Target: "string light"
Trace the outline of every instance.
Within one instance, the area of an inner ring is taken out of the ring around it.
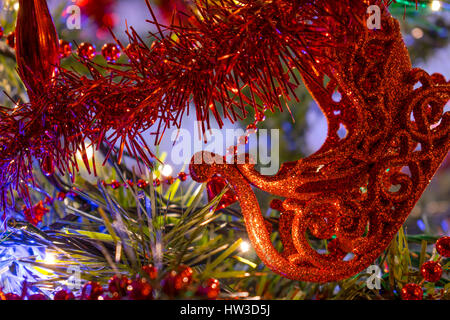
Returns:
[[[411,32],[412,36],[416,39],[419,39],[423,37],[424,35],[424,31],[423,33],[422,29],[418,28],[414,28]]]
[[[243,252],[244,253],[249,251],[250,249],[250,245],[247,241],[243,241],[240,245],[240,249],[242,253]]]
[[[50,252],[46,252],[46,255],[44,261],[43,261],[45,264],[52,265],[56,264],[56,258],[54,254]]]
[[[161,170],[161,173],[162,175],[167,177],[171,175],[173,171],[173,168],[169,165],[167,164],[166,166],[165,164]]]
[[[441,7],[441,5],[440,1],[434,0],[431,5],[431,10],[434,11],[439,11]]]

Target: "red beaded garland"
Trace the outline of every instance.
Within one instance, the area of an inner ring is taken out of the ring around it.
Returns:
[[[64,40],[60,39],[59,42],[59,55],[60,59],[66,58],[72,54],[72,45],[68,42]]]
[[[425,280],[431,282],[435,282],[439,281],[442,275],[443,270],[441,265],[437,262],[433,261],[427,261],[421,266],[420,271],[422,275]]]
[[[144,278],[140,278],[133,281],[132,282],[127,288],[128,293],[128,297],[133,300],[150,300],[153,298],[152,293],[152,287],[148,281]]]
[[[54,294],[54,300],[74,300],[75,298],[74,294],[72,292],[65,290],[60,290]]]
[[[34,294],[30,296],[29,295],[29,300],[48,300],[48,298],[43,294]]]
[[[101,51],[103,56],[107,61],[114,62],[119,59],[119,58],[121,54],[119,47],[114,43],[108,43],[103,46]]]
[[[115,295],[115,294],[120,297],[125,296],[127,293],[128,287],[131,283],[131,279],[130,281],[125,275],[120,276],[119,278],[116,274],[115,276],[111,277],[108,283],[108,289],[111,294]]]
[[[142,267],[142,271],[148,275],[151,280],[152,278],[152,280],[156,279],[158,275],[158,271],[157,268],[150,264]]]
[[[210,278],[212,279],[207,280],[206,284],[204,285],[199,286],[196,293],[199,296],[204,297],[212,300],[217,298],[220,292],[220,284],[218,280],[214,279]]]
[[[404,300],[422,300],[423,298],[423,291],[421,287],[417,284],[409,283],[404,286],[401,291],[401,298]]]
[[[438,253],[442,256],[448,258],[450,257],[450,237],[448,236],[440,238],[438,241],[437,241],[435,246]]]
[[[101,295],[103,294],[103,288],[98,282],[90,281],[89,282],[85,284],[82,290],[81,299],[84,300],[98,300]]]
[[[11,32],[7,37],[6,40],[6,44],[10,47],[14,49],[15,47],[15,32]]]
[[[89,60],[94,58],[96,54],[96,51],[95,46],[89,43],[81,43],[77,50],[78,57],[79,56],[82,58]]]

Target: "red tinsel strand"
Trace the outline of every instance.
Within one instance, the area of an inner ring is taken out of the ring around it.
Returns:
[[[79,59],[90,71],[90,79],[62,68],[53,79],[42,83],[42,89],[34,94],[31,103],[20,104],[13,110],[0,108],[0,186],[3,203],[10,187],[15,188],[23,181],[32,179],[32,161],[37,158],[47,170],[52,167],[71,174],[79,168],[75,156],[78,151],[86,156],[85,141],[89,140],[96,147],[105,142],[110,148],[120,143],[119,162],[125,147],[131,156],[140,157],[148,166],[153,153],[142,137],[144,131],[151,129],[158,144],[165,130],[173,126],[179,127],[183,116],[189,113],[190,104],[194,105],[197,118],[201,123],[203,133],[211,124],[210,112],[221,128],[224,118],[233,122],[248,116],[247,108],[262,111],[288,108],[287,102],[296,97],[294,89],[301,83],[293,69],[298,69],[302,76],[317,81],[317,74],[327,74],[332,80],[335,70],[342,71],[346,69],[335,53],[344,48],[347,52],[357,45],[355,41],[367,30],[365,24],[366,1],[352,0],[341,2],[320,0],[268,1],[251,0],[239,2],[225,0],[218,3],[199,0],[190,19],[181,26],[164,27],[154,21],[160,32],[154,35],[157,39],[149,49],[132,28],[129,32],[130,44],[127,50],[119,43],[130,59],[129,64],[101,67],[87,60]],[[90,170],[88,159],[83,155],[84,165]]]

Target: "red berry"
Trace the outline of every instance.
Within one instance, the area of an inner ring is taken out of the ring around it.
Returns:
[[[131,282],[124,274],[120,277],[116,276],[111,277],[109,281],[109,284],[108,289],[110,293],[114,295],[116,293],[120,296],[125,296],[127,292],[127,289]]]
[[[157,268],[150,264],[151,265],[144,266],[142,267],[142,271],[146,273],[149,277],[149,278],[153,280],[157,278],[158,274]]]
[[[186,181],[187,177],[187,174],[185,172],[181,172],[178,174],[178,178],[182,181]]]
[[[15,47],[15,32],[11,32],[7,37],[6,40],[6,44],[10,47],[14,49]]]
[[[110,185],[113,190],[114,188],[114,190],[119,188],[120,186],[121,188],[121,185],[118,181],[114,180],[113,180]]]
[[[95,46],[89,43],[83,43],[78,47],[77,52],[78,56],[85,59],[89,60],[95,57],[96,53],[96,51]]]
[[[67,194],[63,192],[59,192],[57,195],[57,199],[60,201],[64,201],[67,195]]]
[[[421,287],[420,286],[416,284],[410,283],[411,284],[407,284],[402,288],[401,293],[401,298],[404,300],[422,300],[423,298],[423,291]]]
[[[161,285],[162,287],[162,291],[167,295],[172,297],[178,294],[179,291],[177,289],[175,284],[177,275],[178,275],[176,271],[174,270],[173,270],[166,275],[162,281]]]
[[[48,300],[48,299],[45,295],[41,294],[34,294],[30,296],[29,299],[30,300]]]
[[[128,297],[132,300],[151,300],[153,296],[152,295],[152,288],[148,281],[144,278],[140,278],[133,281],[128,287]]]
[[[119,48],[116,44],[112,43],[108,43],[110,44],[105,44],[102,48],[102,54],[104,58],[108,61],[114,62],[115,61],[120,58],[121,53]]]
[[[0,40],[3,36],[4,34],[4,29],[0,26]]]
[[[97,282],[89,281],[89,282],[85,284],[82,290],[81,299],[84,300],[98,300],[99,298],[103,293],[103,289],[101,285]]]
[[[60,290],[54,294],[54,300],[74,300],[75,298],[73,293],[69,291],[65,290]]]
[[[441,266],[438,262],[433,261],[430,261],[426,262],[421,266],[420,271],[422,275],[425,280],[431,282],[435,282],[439,281],[442,275],[443,270]]]
[[[137,186],[142,189],[147,187],[148,185],[149,184],[145,181],[141,179],[139,181],[138,179]]]
[[[161,182],[158,178],[155,178],[154,181],[154,183],[153,183],[155,187],[156,187],[160,186]]]
[[[214,279],[209,279],[206,283],[205,285],[202,285],[198,287],[197,291],[197,295],[203,297],[210,299],[217,299],[218,296],[220,292],[220,284],[218,280]]]
[[[168,176],[166,182],[167,180],[167,184],[171,185],[172,183],[173,185],[174,179],[172,176]]]
[[[190,267],[186,266],[180,266],[178,275],[176,277],[175,282],[175,286],[177,290],[181,290],[185,289],[191,284],[193,275],[193,271]]]
[[[59,55],[60,59],[66,58],[72,54],[72,45],[68,42],[64,40],[60,39],[59,42]]]
[[[450,257],[450,237],[448,236],[440,238],[438,241],[437,241],[435,246],[438,253],[442,256],[448,258]]]

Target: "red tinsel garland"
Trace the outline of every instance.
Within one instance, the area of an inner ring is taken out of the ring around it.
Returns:
[[[129,64],[101,67],[82,59],[91,74],[90,79],[59,67],[57,75],[48,80],[48,67],[31,63],[36,56],[17,56],[21,75],[30,93],[30,103],[18,105],[14,110],[1,109],[0,126],[0,182],[4,203],[7,191],[15,187],[26,194],[23,182],[32,179],[32,159],[38,159],[44,172],[51,175],[56,168],[63,172],[76,170],[75,152],[81,151],[85,165],[89,169],[84,143],[88,138],[95,147],[105,142],[112,149],[115,144],[120,144],[119,162],[125,149],[149,165],[152,152],[140,134],[151,128],[157,143],[168,127],[178,126],[192,104],[204,131],[210,127],[210,113],[221,127],[224,119],[235,121],[247,117],[249,107],[257,112],[288,109],[289,99],[296,98],[294,90],[300,83],[296,69],[327,117],[329,124],[328,138],[322,148],[311,157],[283,165],[279,173],[272,177],[263,177],[250,165],[191,165],[192,176],[199,181],[206,181],[218,173],[232,185],[240,203],[250,238],[259,256],[273,270],[289,278],[310,281],[328,281],[342,279],[360,271],[371,263],[388,244],[404,221],[448,151],[450,116],[442,110],[450,95],[450,86],[441,75],[431,75],[412,68],[398,25],[380,1],[283,0],[271,1],[249,0],[240,2],[229,0],[214,2],[199,0],[191,18],[180,26],[164,27],[154,21],[159,31],[150,49],[133,30],[129,32],[130,44],[125,51],[130,59]],[[269,193],[286,198],[281,207],[280,229],[284,250],[280,255],[273,246],[250,183]],[[382,30],[368,30],[366,10],[369,4],[378,4],[382,12]],[[321,254],[309,245],[307,234],[329,241],[329,254]],[[28,38],[36,35],[23,33],[17,37],[19,47],[32,42],[37,53],[42,49]],[[45,0],[28,1],[28,10],[36,10]],[[336,133],[342,124],[348,131],[343,139]],[[342,95],[339,103],[331,98],[335,90]],[[343,259],[348,252],[355,256],[349,261]],[[423,85],[414,91],[415,83]],[[40,22],[49,29],[49,22]],[[396,184],[400,190],[390,190]],[[206,152],[204,159],[213,156]]]

